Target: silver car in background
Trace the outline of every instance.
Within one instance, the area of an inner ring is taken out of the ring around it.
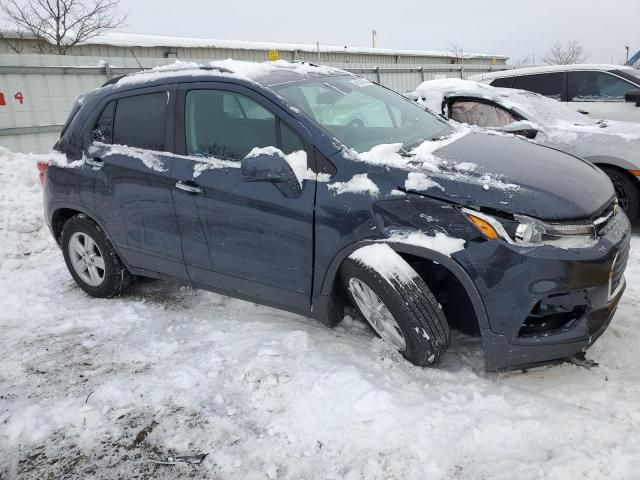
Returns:
[[[593,119],[581,114],[557,101],[532,92],[508,88],[499,88],[472,81],[456,79],[443,79],[423,82],[416,90],[407,96],[433,111],[455,121],[504,133],[520,135],[541,144],[556,148],[586,159],[601,168],[612,179],[620,204],[631,220],[637,219],[640,208],[640,123]]]

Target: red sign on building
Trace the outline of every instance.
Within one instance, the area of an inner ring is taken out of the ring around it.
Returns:
[[[6,101],[3,93],[0,92],[0,106],[4,106],[6,105]]]

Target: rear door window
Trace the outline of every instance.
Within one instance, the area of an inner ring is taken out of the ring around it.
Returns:
[[[569,101],[576,102],[623,102],[626,93],[637,88],[636,86],[624,80],[606,72],[588,71],[578,71],[569,73]]]
[[[168,101],[168,92],[153,93],[122,98],[118,99],[115,109],[113,128],[113,143],[128,146],[159,151],[165,150],[166,126],[166,121]]]
[[[527,90],[552,98],[559,101],[566,101],[566,72],[555,72],[540,74],[519,76],[515,78],[512,88]]]

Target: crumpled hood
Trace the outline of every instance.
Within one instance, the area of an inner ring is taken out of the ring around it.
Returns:
[[[413,171],[397,168],[389,168],[390,173],[400,188],[462,204],[472,205],[527,215],[545,220],[567,220],[589,218],[596,214],[614,198],[614,190],[607,176],[590,163],[557,150],[511,136],[472,132],[441,148],[433,153],[440,162],[439,172],[429,168]]]

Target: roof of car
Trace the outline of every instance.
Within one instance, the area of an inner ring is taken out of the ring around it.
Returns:
[[[525,75],[569,71],[576,71],[591,70],[602,71],[621,70],[632,69],[633,67],[609,64],[572,64],[570,65],[554,65],[513,69],[496,72],[486,73],[474,75],[469,77],[470,80],[483,81],[492,79]]]
[[[147,85],[153,83],[174,83],[188,78],[193,81],[219,80],[232,78],[241,81],[258,83],[268,87],[304,79],[330,76],[349,75],[353,74],[333,67],[321,66],[306,62],[290,62],[281,60],[273,62],[250,62],[230,60],[225,60],[201,64],[194,62],[186,62],[178,61],[173,64],[157,67],[114,78],[105,83],[103,87],[112,86],[116,88]]]

